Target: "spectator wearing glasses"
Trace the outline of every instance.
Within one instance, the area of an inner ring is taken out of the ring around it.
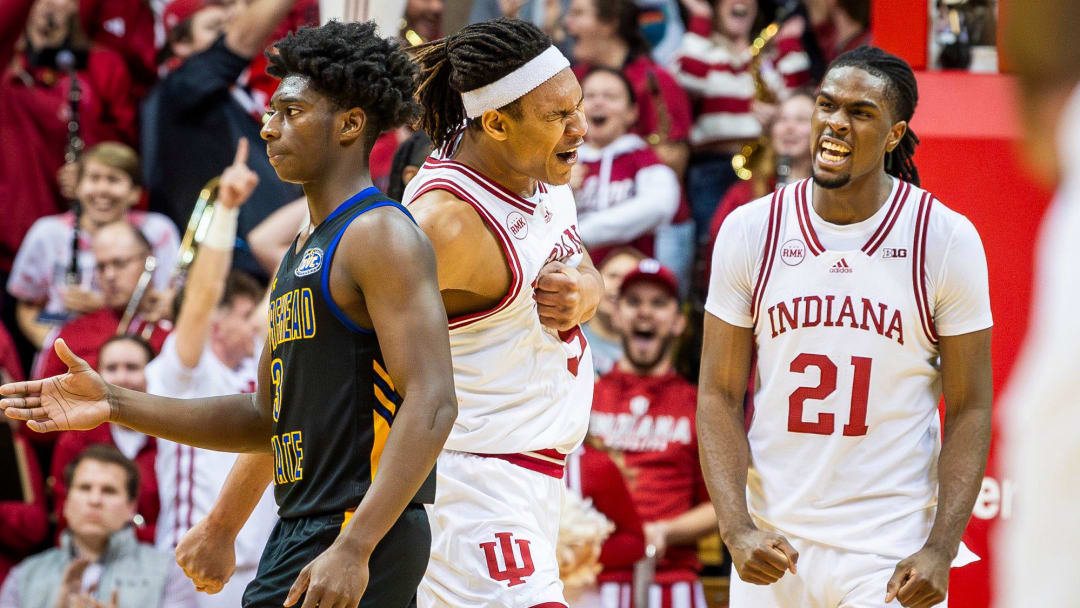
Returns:
[[[88,362],[91,367],[97,367],[99,349],[110,337],[119,333],[146,335],[155,352],[159,351],[171,327],[171,322],[160,318],[158,311],[165,306],[151,295],[143,298],[126,327],[120,327],[126,308],[133,297],[151,250],[149,243],[139,230],[126,221],[119,221],[100,228],[95,235],[92,247],[96,261],[95,265],[104,305],[102,309],[79,317],[61,327],[54,337],[64,339],[70,349]],[[46,377],[66,372],[67,367],[50,347],[43,350],[36,364],[34,377]],[[51,336],[45,341],[50,345],[53,340]]]
[[[89,149],[80,160],[75,190],[81,209],[78,219],[77,283],[67,284],[67,276],[72,260],[76,215],[71,211],[42,218],[34,223],[19,249],[7,285],[8,292],[18,300],[16,315],[20,329],[35,347],[40,348],[55,324],[65,322],[75,315],[96,311],[104,306],[103,296],[95,280],[95,260],[91,245],[94,236],[101,227],[125,219],[146,235],[158,264],[153,283],[155,289],[166,290],[179,245],[178,230],[168,218],[160,214],[132,209],[142,194],[138,155],[131,147],[119,142],[104,142]]]

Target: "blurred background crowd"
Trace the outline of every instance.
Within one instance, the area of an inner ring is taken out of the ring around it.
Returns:
[[[11,0],[0,3],[0,280],[5,287],[0,308],[0,380],[46,377],[66,370],[49,346],[59,336],[115,385],[179,396],[254,390],[255,364],[265,329],[266,281],[307,216],[300,187],[279,181],[268,163],[258,129],[277,80],[265,74],[264,48],[292,30],[321,22],[317,0]],[[611,528],[595,569],[566,575],[581,582],[579,605],[630,595],[635,564],[647,563],[670,603],[676,595],[723,606],[724,558],[700,475],[693,424],[702,308],[711,242],[732,209],[810,174],[809,123],[816,85],[832,58],[872,40],[870,0],[403,0],[386,2],[383,32],[412,47],[470,22],[504,16],[531,20],[546,31],[571,61],[583,87],[589,131],[573,175],[581,238],[606,279],[607,295],[587,330],[599,373],[590,439],[573,463],[569,484],[605,516]],[[192,593],[171,562],[171,549],[211,506],[232,460],[114,427],[39,436],[12,422],[0,431],[4,496],[0,496],[0,607],[109,605],[108,583],[118,577],[141,577],[144,595],[119,599],[123,606],[239,605]],[[996,1],[940,0],[928,3],[931,64],[945,68],[996,72]],[[397,199],[432,147],[425,134],[404,128],[383,133],[370,156],[375,185]],[[229,169],[243,186],[219,197],[218,206],[238,210],[235,248],[191,257],[185,233],[205,222],[196,205],[210,181]],[[251,538],[238,538],[237,580],[253,572],[273,515],[269,500]],[[7,577],[9,569],[51,545]]]

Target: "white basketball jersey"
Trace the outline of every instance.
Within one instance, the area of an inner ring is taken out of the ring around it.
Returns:
[[[991,326],[985,264],[977,234],[966,219],[946,208],[928,192],[896,179],[886,204],[872,217],[851,227],[826,224],[812,208],[812,180],[803,180],[750,204],[729,217],[719,238],[707,311],[732,324],[754,328],[757,368],[748,435],[752,461],[748,475],[748,506],[755,519],[788,534],[855,551],[903,557],[917,550],[928,536],[936,503],[940,430],[938,404],[942,393],[937,336],[967,333]],[[847,246],[829,250],[821,242],[830,230],[836,243],[848,235]],[[741,246],[750,253],[743,257],[720,254]],[[974,239],[977,255],[956,245]],[[733,285],[729,276],[742,277]]]
[[[592,397],[593,372],[591,351],[579,326],[568,332],[557,332],[541,326],[532,286],[544,264],[556,260],[575,267],[583,260],[583,248],[577,231],[575,202],[570,187],[538,183],[537,192],[530,200],[522,198],[473,169],[433,153],[407,187],[403,197],[405,205],[431,190],[444,190],[471,205],[499,240],[512,275],[510,292],[492,309],[450,320],[450,342],[459,407],[458,418],[444,448],[475,453],[509,454],[554,448],[567,454],[578,446],[586,434]]]

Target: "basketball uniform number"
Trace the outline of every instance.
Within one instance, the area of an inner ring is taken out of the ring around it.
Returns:
[[[820,373],[820,383],[813,387],[799,387],[789,397],[788,431],[793,432],[830,435],[835,431],[835,415],[831,413],[819,413],[815,421],[808,422],[803,419],[804,402],[809,399],[816,400],[824,400],[836,390],[838,369],[831,359],[825,355],[804,353],[796,357],[790,365],[790,371],[797,373],[805,373],[809,367],[817,367]],[[854,368],[854,376],[851,397],[849,421],[843,428],[843,436],[861,436],[867,433],[866,417],[872,359],[865,357],[851,356],[851,364]]]
[[[567,344],[572,345],[577,342],[580,350],[576,356],[568,356],[567,361],[567,365],[568,369],[573,376],[577,377],[581,359],[582,359],[587,343],[583,333],[579,325],[570,330],[559,332],[559,336],[562,341]]]
[[[273,419],[276,423],[279,417],[281,404],[283,373],[283,364],[281,358],[274,358],[271,363],[271,377],[273,388],[273,396],[272,405]]]

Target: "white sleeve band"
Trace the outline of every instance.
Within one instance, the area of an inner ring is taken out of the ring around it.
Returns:
[[[219,204],[214,207],[212,218],[202,245],[219,250],[231,250],[235,247],[239,212],[239,207],[233,208],[227,208],[223,205]]]

